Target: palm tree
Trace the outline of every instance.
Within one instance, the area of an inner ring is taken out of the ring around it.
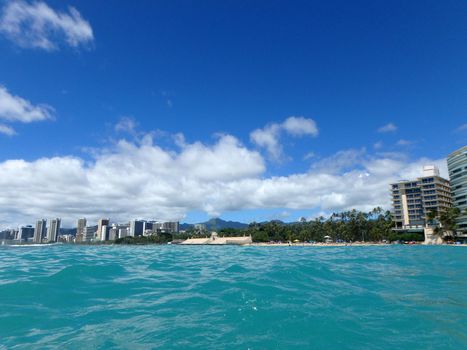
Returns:
[[[434,224],[434,220],[437,218],[438,214],[436,210],[431,210],[426,213],[426,218],[427,224],[433,225]]]
[[[446,234],[450,236],[452,236],[456,234],[457,228],[457,220],[461,213],[460,209],[455,207],[448,209],[440,214],[439,219],[440,222],[442,227],[442,231]]]

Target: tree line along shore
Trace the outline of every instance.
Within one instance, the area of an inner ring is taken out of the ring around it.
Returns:
[[[314,242],[318,243],[331,242],[343,243],[360,242],[393,242],[397,241],[406,242],[424,242],[424,235],[419,233],[399,233],[393,230],[394,226],[390,212],[378,207],[368,212],[353,210],[334,213],[329,218],[319,217],[310,221],[287,223],[279,221],[273,221],[258,223],[254,222],[249,224],[246,228],[237,229],[233,228],[224,228],[217,231],[219,236],[237,237],[242,236],[251,236],[253,243],[286,242]],[[209,232],[191,229],[177,234],[167,234],[156,236],[124,237],[113,242],[117,244],[162,244],[170,242],[176,243],[191,238],[199,238],[208,236]],[[452,222],[445,222],[446,227]]]

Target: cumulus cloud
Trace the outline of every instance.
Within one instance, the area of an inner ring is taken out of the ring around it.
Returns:
[[[398,129],[396,125],[392,123],[389,123],[385,125],[378,128],[378,132],[383,133],[395,132]]]
[[[281,127],[277,124],[272,124],[267,126],[262,129],[256,129],[250,133],[250,140],[258,146],[266,149],[268,153],[273,159],[278,160],[281,158],[283,153],[282,146],[279,141],[279,134]]]
[[[12,128],[6,125],[0,124],[0,133],[4,134],[8,136],[12,136],[16,134],[15,130]]]
[[[2,11],[0,19],[0,33],[21,47],[28,48],[38,48],[50,51],[58,48],[58,43],[64,40],[70,46],[75,47],[92,42],[94,38],[92,29],[90,25],[75,8],[69,7],[67,12],[60,12],[53,9],[43,2],[39,1],[29,2],[21,0],[8,1]]]
[[[409,146],[414,144],[416,142],[414,141],[403,139],[401,139],[397,141],[396,145],[401,146]]]
[[[422,165],[435,164],[442,166],[442,172],[446,174],[445,161],[425,159],[411,160],[400,154],[369,155],[365,150],[352,150],[342,151],[320,161],[307,172],[278,176],[265,176],[266,171],[265,162],[259,153],[246,147],[232,135],[222,135],[212,144],[182,142],[177,151],[162,149],[147,135],[138,142],[120,141],[110,148],[101,150],[95,154],[93,160],[87,162],[77,157],[64,157],[42,158],[34,161],[8,160],[0,163],[0,210],[4,219],[3,226],[31,223],[35,218],[62,216],[65,225],[74,224],[77,217],[85,216],[91,221],[101,217],[111,217],[112,221],[123,222],[132,218],[181,219],[191,210],[203,211],[214,217],[228,211],[250,209],[310,209],[326,212],[354,208],[368,210],[376,206],[389,207],[388,184],[399,179],[420,176]],[[354,166],[344,161],[345,157],[351,157]]]
[[[313,119],[310,119],[302,117],[296,117],[292,116],[283,121],[282,127],[286,132],[292,135],[297,136],[307,135],[316,136],[318,135],[318,129],[316,123]]]
[[[19,122],[26,123],[45,120],[53,118],[53,108],[47,105],[34,105],[29,101],[21,97],[11,94],[4,86],[0,85],[0,120],[9,123]],[[10,125],[0,124],[0,133],[10,136],[16,135],[15,131]]]
[[[94,160],[88,164],[78,157],[64,157],[44,158],[30,162],[22,160],[10,160],[0,163],[0,186],[2,190],[0,194],[0,207],[4,217],[15,222],[28,222],[38,217],[60,216],[69,222],[75,217],[83,215],[95,220],[101,215],[109,216],[117,220],[123,220],[138,217],[173,219],[181,218],[188,210],[199,209],[213,214],[218,207],[212,202],[223,195],[217,191],[226,183],[230,184],[241,179],[257,177],[265,171],[265,166],[261,155],[255,151],[248,150],[233,136],[223,135],[212,145],[206,145],[199,142],[187,144],[178,152],[167,151],[152,143],[150,135],[136,143],[121,140],[110,149],[104,149],[94,155]]]
[[[253,143],[260,147],[265,148],[271,158],[277,161],[283,157],[283,148],[280,142],[281,133],[285,132],[285,133],[296,137],[308,135],[313,137],[317,136],[319,132],[315,120],[307,118],[291,116],[282,123],[273,123],[268,125],[261,129],[256,129],[250,133],[250,138]]]
[[[35,121],[40,121],[52,118],[53,109],[49,106],[45,105],[34,105],[29,101],[17,96],[11,94],[5,87],[0,85],[0,119],[11,122],[20,122],[27,123]]]
[[[329,173],[333,173],[340,172],[346,169],[353,168],[357,167],[360,164],[362,164],[364,159],[367,155],[365,148],[360,149],[356,149],[342,150],[337,152],[333,155],[329,157],[319,160],[312,165],[312,169],[319,169],[324,170]]]
[[[136,121],[133,118],[129,117],[122,117],[117,123],[114,128],[116,132],[124,132],[132,134],[134,134],[136,129],[137,125]]]

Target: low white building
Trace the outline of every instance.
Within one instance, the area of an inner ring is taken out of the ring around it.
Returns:
[[[217,233],[213,232],[209,238],[194,238],[188,239],[180,244],[187,245],[247,245],[252,243],[252,240],[251,236],[235,237],[219,237]]]

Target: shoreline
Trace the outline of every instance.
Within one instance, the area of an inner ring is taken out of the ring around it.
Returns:
[[[283,247],[292,246],[296,246],[319,247],[331,247],[335,246],[339,247],[352,246],[383,246],[398,245],[402,244],[380,243],[361,242],[349,243],[289,243],[261,243],[252,243],[243,246],[278,246]],[[410,245],[416,245],[415,243]],[[416,244],[419,245],[421,244]]]
[[[91,243],[73,243],[57,242],[59,243],[43,244],[6,244],[0,245],[0,247],[41,247],[64,246],[141,246],[149,246],[153,245],[160,246],[166,245],[181,246],[229,246],[252,247],[360,247],[383,246],[462,246],[467,247],[467,244],[424,244],[423,242],[403,243],[362,242],[344,243],[323,243],[325,242],[309,243],[304,242],[300,243],[283,243],[256,242],[245,244],[189,244],[145,243],[123,244],[109,243],[99,243],[95,244]]]

